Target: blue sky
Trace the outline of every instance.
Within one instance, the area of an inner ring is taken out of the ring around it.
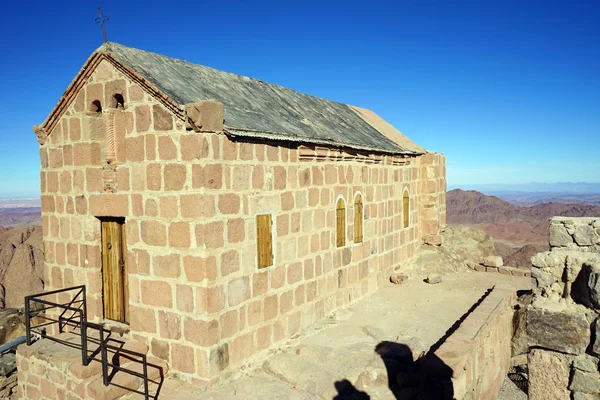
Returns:
[[[279,84],[318,96],[372,109],[414,140],[431,150],[446,153],[449,185],[571,181],[600,182],[600,1],[375,1],[355,3],[347,1],[233,1],[203,2],[113,1],[93,2],[80,0],[53,2],[44,1],[8,2],[3,6],[0,28],[0,77],[3,88],[0,107],[0,144],[3,166],[0,170],[0,197],[39,195],[39,166],[38,145],[31,127],[43,121],[92,51],[102,43],[100,29],[94,22],[99,4],[110,17],[106,26],[109,40]]]

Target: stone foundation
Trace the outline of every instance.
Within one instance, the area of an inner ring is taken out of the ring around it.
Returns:
[[[114,399],[119,398],[133,390],[142,390],[142,380],[129,374],[117,371],[112,378],[109,386],[103,386],[101,370],[101,364],[98,359],[92,360],[88,366],[82,366],[79,336],[67,333],[59,335],[57,339],[65,341],[67,345],[44,339],[38,341],[31,346],[21,345],[17,352],[17,367],[20,393],[18,398],[35,400],[46,399],[50,400],[59,399],[79,400],[92,399]],[[168,371],[166,363],[155,359],[148,359],[148,374],[150,382],[150,395],[156,393],[158,383],[164,378]],[[123,356],[112,355],[109,362],[113,363],[118,362],[121,366],[142,373],[141,364]],[[135,349],[130,345],[125,347],[136,351],[146,352],[148,348],[138,344]],[[110,367],[108,373],[112,375]]]
[[[600,218],[571,218],[555,217],[550,220],[550,241],[551,251],[536,254],[532,258],[532,270],[533,301],[527,310],[527,334],[530,351],[528,356],[529,372],[529,396],[530,400],[545,399],[600,399],[600,376],[598,368],[600,352],[599,318],[600,306]]]

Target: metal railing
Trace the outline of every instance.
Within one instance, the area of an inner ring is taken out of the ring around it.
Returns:
[[[150,399],[149,392],[148,367],[146,354],[141,353],[108,344],[110,333],[106,336],[106,329],[103,325],[87,321],[86,285],[81,285],[68,288],[26,296],[25,301],[26,342],[29,347],[33,342],[33,334],[64,344],[64,342],[46,334],[46,327],[54,324],[58,324],[59,333],[63,333],[67,326],[73,327],[72,334],[78,327],[81,340],[81,356],[82,365],[87,366],[91,360],[97,361],[94,357],[99,351],[102,367],[102,377],[104,386],[111,384],[108,369],[112,368],[111,376],[120,371],[143,379],[144,392],[114,384],[113,385],[144,395],[146,400]],[[124,367],[108,360],[108,350],[112,350],[117,355],[124,354],[127,359],[140,362],[142,366],[142,373]],[[76,291],[75,295],[67,302],[63,304],[42,299],[47,296],[56,295],[72,291]],[[88,341],[99,344],[99,348],[88,357]],[[57,319],[49,317],[45,312],[52,309],[62,310]],[[88,336],[88,329],[98,330],[99,338],[98,340]],[[49,321],[34,325],[32,325],[40,321]],[[38,306],[32,308],[34,304]]]

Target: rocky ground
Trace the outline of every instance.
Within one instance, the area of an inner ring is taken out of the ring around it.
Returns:
[[[183,384],[175,379],[167,379],[161,391],[161,397],[172,399],[198,398],[219,400],[240,399],[374,399],[396,399],[388,384],[388,370],[380,354],[391,349],[402,351],[409,349],[408,356],[414,360],[445,334],[451,325],[464,314],[475,301],[489,288],[496,284],[510,284],[516,289],[528,288],[531,282],[527,278],[472,272],[461,272],[442,276],[442,282],[434,285],[425,283],[423,274],[418,274],[399,285],[390,284],[387,288],[347,309],[342,310],[310,327],[278,349],[270,351],[267,358],[253,360],[234,374],[221,386],[208,390]]]

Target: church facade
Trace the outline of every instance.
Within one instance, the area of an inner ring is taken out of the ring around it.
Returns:
[[[389,282],[389,276],[409,262],[422,242],[439,243],[445,220],[445,157],[419,147],[370,110],[328,101],[256,80],[108,42],[93,53],[44,123],[34,128],[40,144],[42,205],[46,291],[86,284],[87,318],[123,333],[125,338],[148,345],[150,354],[167,362],[181,376],[211,384],[330,313],[371,294]]]

